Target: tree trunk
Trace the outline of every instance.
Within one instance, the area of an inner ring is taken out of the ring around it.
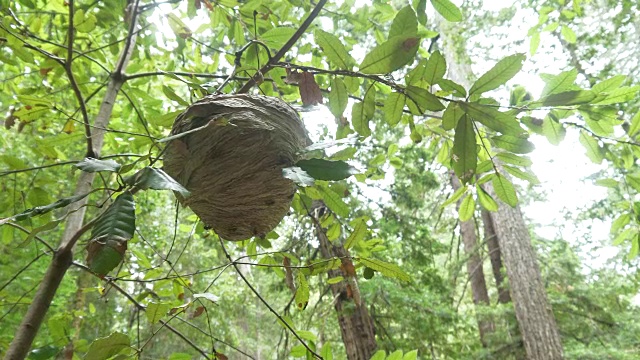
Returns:
[[[506,287],[504,276],[502,272],[503,265],[501,253],[490,212],[488,210],[482,209],[481,213],[484,230],[484,238],[488,249],[490,261],[492,266],[492,270],[498,292],[498,302],[502,304],[506,304],[511,302],[511,299],[507,285]]]
[[[490,214],[499,246],[503,255],[516,315],[528,359],[534,360],[554,360],[563,358],[561,341],[555,319],[546,295],[535,253],[531,243],[530,235],[526,226],[519,205],[514,208],[499,201],[499,211]],[[495,199],[496,196],[492,186],[487,186],[487,190]]]
[[[472,220],[460,221],[460,231],[467,260],[466,264],[472,292],[473,301],[476,306],[490,306],[490,301],[485,280],[482,259],[478,253],[478,247],[475,224]],[[483,319],[482,316],[476,315],[477,319],[481,342],[483,347],[487,347],[487,335],[495,331],[495,324],[489,319]],[[450,179],[453,188],[457,190],[462,186],[459,180],[452,172]],[[462,201],[458,201],[458,209]]]
[[[70,213],[66,221],[66,225],[61,241],[31,303],[5,355],[5,360],[20,360],[26,357],[61,282],[73,259],[73,249],[78,239],[89,228],[83,225],[88,196],[81,200],[71,205],[67,209]],[[91,137],[92,141],[92,155],[98,159],[102,148],[106,129],[109,123],[116,97],[125,80],[123,72],[130,59],[134,49],[137,36],[135,29],[139,0],[135,0],[132,10],[134,14],[129,27],[129,33],[115,70],[112,74],[105,95],[93,124]],[[96,173],[80,172],[74,195],[84,194],[90,191]],[[74,4],[69,4],[70,9]]]
[[[334,300],[334,305],[337,315],[348,360],[369,360],[375,351],[376,346],[374,322],[368,311],[364,301],[360,298],[356,280],[354,274],[346,274],[339,270],[331,270],[327,276],[331,277],[343,276],[346,280],[339,283],[330,285]],[[343,263],[343,268],[354,268],[347,250],[340,246],[336,246],[330,242],[320,224],[320,219],[313,213],[316,230],[322,256],[327,259],[336,257],[341,259]]]

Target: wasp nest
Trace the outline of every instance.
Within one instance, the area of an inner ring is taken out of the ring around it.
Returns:
[[[297,187],[292,181],[283,177],[281,169],[295,164],[299,151],[311,143],[296,111],[278,98],[241,94],[208,96],[194,103],[175,120],[171,133],[175,135],[190,132],[169,142],[164,158],[164,170],[192,193],[190,197],[183,198],[178,195],[183,205],[189,206],[205,224],[217,232],[222,239],[238,241],[266,234],[275,228],[288,211]]]

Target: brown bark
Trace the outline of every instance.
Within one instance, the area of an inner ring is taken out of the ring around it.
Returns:
[[[375,353],[376,346],[374,322],[368,311],[363,299],[359,299],[359,292],[354,274],[347,274],[340,270],[331,270],[327,276],[331,277],[342,276],[348,281],[330,285],[334,300],[334,305],[337,315],[348,360],[368,360]],[[324,258],[339,258],[343,260],[343,269],[353,268],[348,252],[344,247],[332,244],[321,227],[319,219],[315,216],[316,230],[321,252]]]
[[[488,249],[490,261],[492,266],[492,270],[498,292],[498,302],[502,304],[506,304],[511,302],[511,299],[507,285],[506,287],[504,276],[502,272],[503,265],[502,261],[502,257],[496,233],[494,227],[490,212],[484,209],[482,209],[481,214],[484,230],[484,238]]]
[[[513,208],[499,201],[499,208],[498,212],[490,214],[500,248],[503,255],[516,315],[528,359],[535,360],[554,360],[563,358],[562,345],[554,316],[547,298],[533,246],[519,206]],[[495,192],[492,186],[487,186],[487,191],[496,199]]]
[[[485,279],[483,267],[483,262],[478,252],[478,247],[475,224],[472,220],[460,221],[460,232],[467,260],[466,264],[472,292],[473,301],[476,306],[489,306],[490,302]],[[483,319],[479,316],[477,316],[478,327],[480,335],[480,340],[484,348],[488,346],[487,335],[495,331],[495,324],[489,319]],[[457,190],[461,187],[459,179],[452,173],[450,179],[453,188]],[[458,209],[462,201],[458,201]]]

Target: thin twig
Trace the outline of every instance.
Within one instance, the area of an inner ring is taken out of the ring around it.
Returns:
[[[268,63],[263,66],[237,93],[247,93],[253,86],[257,84],[257,80],[262,79],[267,72],[271,70],[299,39],[304,33],[321,11],[327,0],[320,0],[309,15],[283,47],[270,59]]]
[[[278,319],[298,340],[307,350],[309,352],[318,359],[323,359],[320,355],[313,351],[301,337],[297,333],[285,319],[273,309],[270,305],[259,293],[251,284],[238,267],[238,265],[233,261],[224,244],[224,240],[220,238],[220,242],[223,252],[238,274],[249,288],[258,298]]]
[[[78,101],[82,115],[87,145],[86,157],[95,157],[92,141],[92,135],[90,126],[88,113],[85,101],[76,81],[73,73],[72,66],[73,56],[74,30],[74,0],[68,0],[69,16],[68,33],[67,56],[64,68],[69,80],[71,86]]]

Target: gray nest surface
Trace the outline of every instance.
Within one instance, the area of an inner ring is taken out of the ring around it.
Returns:
[[[244,240],[254,236],[262,236],[273,230],[287,213],[296,190],[295,184],[282,176],[282,169],[293,165],[298,159],[299,152],[311,143],[296,111],[280,99],[271,97],[240,94],[208,96],[194,103],[183,113],[176,118],[171,133],[175,135],[201,128],[169,142],[164,158],[164,170],[192,193],[190,197],[184,198],[178,196],[183,205],[189,206],[205,224],[215,230],[222,239],[235,241]]]

